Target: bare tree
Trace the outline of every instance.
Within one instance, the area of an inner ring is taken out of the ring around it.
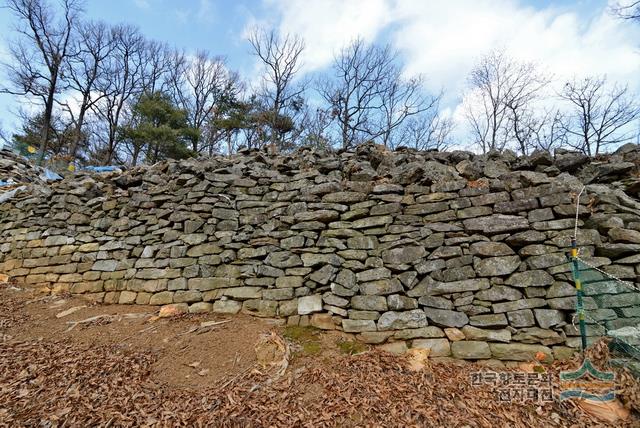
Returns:
[[[575,79],[566,83],[560,96],[572,106],[571,112],[564,121],[564,127],[568,134],[573,137],[568,144],[590,156],[595,156],[599,154],[608,146],[622,143],[633,139],[633,123],[640,115],[640,103],[636,102],[629,92],[627,86],[613,85],[608,85],[605,77],[590,77],[582,79]]]
[[[535,64],[513,60],[503,51],[497,50],[485,55],[472,70],[469,78],[470,90],[466,107],[466,116],[476,140],[485,154],[488,150],[502,150],[512,140],[516,142],[519,150],[525,155],[530,144],[530,122],[536,119],[533,105],[538,98],[541,89],[549,83],[549,79],[538,71]]]
[[[305,111],[301,123],[300,130],[301,132],[300,137],[304,144],[313,147],[320,149],[329,149],[332,145],[329,129],[333,120],[331,111],[326,109],[305,105]]]
[[[373,45],[368,45],[361,39],[357,39],[337,53],[333,63],[334,78],[320,82],[320,93],[329,105],[338,124],[341,144],[344,149],[351,148],[372,135],[379,135],[379,129],[376,115],[382,110],[382,98],[389,88],[385,86],[386,78],[394,69],[394,63],[396,55],[389,46],[383,48]]]
[[[393,138],[391,147],[396,148],[402,146],[413,148],[419,150],[430,150],[434,149],[440,151],[446,150],[451,144],[451,133],[454,127],[454,123],[450,117],[444,117],[439,110],[439,104],[441,97],[440,95],[428,108],[416,115],[409,118],[403,126],[397,138]]]
[[[287,34],[281,37],[273,30],[269,31],[255,27],[250,34],[248,39],[254,54],[264,64],[264,72],[262,76],[262,84],[259,94],[270,114],[267,121],[270,128],[272,143],[282,144],[286,132],[280,125],[281,116],[291,116],[301,110],[300,100],[306,86],[302,81],[294,85],[294,80],[301,67],[301,55],[305,47],[304,41],[297,36]]]
[[[169,75],[176,64],[172,61],[175,57],[166,43],[161,43],[154,40],[145,40],[142,52],[142,61],[144,65],[142,69],[141,78],[141,84],[143,92],[150,93],[158,91],[165,92],[169,87]]]
[[[95,91],[99,79],[103,78],[106,71],[106,61],[113,51],[114,45],[111,30],[104,22],[88,22],[80,25],[74,48],[77,54],[67,60],[65,69],[69,82],[69,88],[78,94],[78,99],[73,100],[78,104],[73,107],[66,103],[61,102],[75,126],[74,138],[68,153],[75,158],[84,137],[83,128],[87,114],[94,105],[108,94]],[[77,107],[77,117],[74,113],[74,107]]]
[[[113,50],[107,59],[106,71],[98,80],[96,86],[98,92],[102,94],[100,101],[92,105],[92,109],[104,123],[101,127],[105,133],[102,137],[101,152],[99,156],[104,164],[108,164],[115,158],[118,142],[118,129],[122,122],[125,115],[129,113],[128,102],[134,97],[142,93],[143,89],[145,39],[134,26],[117,26],[112,29],[112,36],[114,41]]]
[[[10,44],[11,62],[4,65],[12,85],[12,88],[3,88],[3,92],[7,92],[15,95],[36,97],[42,102],[44,115],[38,159],[38,163],[42,163],[50,138],[51,126],[55,97],[60,90],[63,64],[70,52],[71,40],[81,8],[79,0],[61,0],[62,17],[58,17],[49,3],[45,0],[7,0],[7,7],[18,20],[17,31],[19,39]]]
[[[633,1],[629,2],[618,2],[614,4],[611,8],[612,13],[617,16],[624,19],[636,20],[640,20],[640,1]]]
[[[383,91],[380,96],[381,104],[380,112],[381,114],[381,120],[378,133],[371,136],[372,139],[381,138],[382,142],[385,146],[390,146],[394,135],[400,128],[407,119],[426,111],[436,109],[439,103],[441,95],[435,97],[426,95],[423,84],[424,84],[423,76],[418,76],[407,79],[403,78],[402,73],[402,69],[400,65],[394,64],[391,69],[382,82]]]
[[[531,120],[525,122],[528,126],[527,131],[529,140],[533,149],[546,151],[551,153],[556,148],[567,146],[568,137],[567,132],[563,124],[565,120],[565,115],[559,110],[546,110],[541,113]]]
[[[177,105],[188,112],[189,125],[199,131],[200,137],[192,141],[192,151],[197,151],[210,148],[211,139],[215,137],[211,132],[213,128],[205,129],[207,125],[216,113],[216,109],[220,110],[220,105],[228,97],[237,94],[238,75],[229,71],[222,57],[214,57],[205,51],[198,51],[194,57],[190,58],[179,52],[174,53],[174,65],[169,80],[172,97]],[[201,142],[205,143],[205,147],[200,147]]]

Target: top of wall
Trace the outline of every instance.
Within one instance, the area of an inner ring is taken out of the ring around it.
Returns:
[[[49,184],[55,192],[71,187],[77,189],[79,183],[89,190],[88,181],[94,181],[120,189],[142,190],[153,187],[157,194],[159,186],[188,186],[194,177],[231,184],[245,178],[247,187],[258,185],[256,180],[267,179],[271,182],[298,180],[307,180],[315,183],[347,181],[359,183],[431,186],[433,192],[442,191],[461,182],[478,181],[477,186],[501,187],[496,180],[509,180],[503,183],[507,191],[555,180],[573,184],[612,183],[632,197],[638,198],[640,191],[640,145],[626,144],[612,154],[591,159],[582,153],[558,149],[553,156],[547,152],[537,151],[528,156],[517,156],[510,150],[479,155],[464,151],[440,152],[422,152],[409,149],[388,150],[382,146],[374,144],[364,144],[351,151],[332,152],[303,148],[288,154],[271,154],[258,150],[246,150],[234,155],[176,161],[171,160],[151,165],[138,166],[124,172],[98,174],[86,171],[69,174],[60,182]],[[0,182],[7,181],[19,184],[33,184],[39,187],[38,192],[49,193],[44,189],[45,183],[37,177],[41,170],[3,149],[0,153]]]

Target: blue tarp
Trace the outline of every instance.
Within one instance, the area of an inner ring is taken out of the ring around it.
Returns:
[[[45,168],[43,174],[39,177],[42,179],[46,181],[54,181],[61,180],[63,176],[61,176],[55,172]]]
[[[96,172],[108,172],[121,171],[121,168],[116,166],[88,166],[84,168],[84,169]]]

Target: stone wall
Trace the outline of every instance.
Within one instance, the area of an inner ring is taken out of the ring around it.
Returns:
[[[579,337],[570,320],[575,308],[575,293],[566,256],[574,226],[575,200],[584,183],[589,184],[580,200],[578,237],[582,257],[593,265],[637,285],[640,272],[640,186],[635,178],[640,156],[636,146],[625,146],[607,159],[595,161],[573,152],[541,153],[519,158],[509,152],[479,156],[464,152],[389,152],[378,146],[364,144],[356,152],[328,153],[305,149],[290,155],[270,156],[261,152],[248,152],[233,157],[167,162],[115,174],[78,173],[50,186],[34,185],[0,205],[0,270],[20,283],[81,295],[102,303],[173,305],[174,309],[192,312],[247,313],[259,316],[287,318],[286,322],[354,333],[362,341],[402,349],[405,345],[431,348],[431,355],[473,359],[528,359],[539,350],[559,359],[579,346]],[[640,323],[640,294],[612,294],[605,306],[590,313],[610,328]],[[590,325],[589,335],[602,334],[601,326]],[[585,298],[588,310],[596,307],[591,297]],[[628,308],[620,317],[611,307]]]

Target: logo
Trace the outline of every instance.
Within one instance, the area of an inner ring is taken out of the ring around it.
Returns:
[[[611,372],[607,372],[601,371],[594,367],[589,359],[585,358],[581,366],[576,371],[564,371],[560,372],[560,385],[562,389],[560,396],[561,400],[572,398],[580,398],[603,402],[612,401],[615,397],[614,385],[615,374]]]

